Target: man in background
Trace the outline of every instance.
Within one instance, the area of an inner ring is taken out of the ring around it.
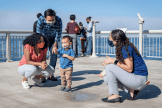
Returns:
[[[38,20],[36,22],[35,20],[33,27],[33,33],[36,33],[36,28]],[[41,17],[42,15],[43,14],[39,13],[38,12],[37,17],[39,20],[40,15]]]

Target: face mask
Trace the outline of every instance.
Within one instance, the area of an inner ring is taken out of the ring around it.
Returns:
[[[62,43],[62,47],[65,49],[69,47],[69,45],[63,44]],[[66,46],[65,47],[65,45],[66,45]]]
[[[47,23],[47,25],[51,27],[52,26],[54,25],[53,21],[52,23]]]
[[[86,23],[89,24],[89,22]]]
[[[54,24],[52,23],[47,23],[48,26],[52,26]]]
[[[108,38],[108,43],[112,48],[114,45],[112,40],[111,42]]]
[[[52,26],[55,22],[55,20],[51,21],[46,20],[47,25]]]
[[[82,25],[80,28],[81,29],[83,29]]]
[[[42,43],[37,44],[38,49],[39,48],[43,48],[44,46],[44,42]]]
[[[45,18],[47,24],[48,23],[54,23],[55,21],[55,19],[51,20],[46,20]]]

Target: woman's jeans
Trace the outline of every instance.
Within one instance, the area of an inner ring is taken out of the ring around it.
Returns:
[[[109,89],[109,94],[119,94],[118,88],[122,89],[123,90],[128,93],[129,90],[131,89],[135,90],[139,90],[146,84],[147,80],[147,76],[136,75],[132,73],[130,73],[124,70],[116,65],[112,64],[110,64],[106,66],[106,76],[104,76],[104,82],[108,85]]]
[[[75,53],[76,56],[77,54],[77,34],[67,34],[72,38],[73,44],[72,42],[72,47]]]
[[[56,64],[57,60],[57,54],[53,53],[52,55],[52,52],[53,46],[55,42],[55,39],[53,38],[48,38],[49,42],[49,46],[50,56],[50,63],[49,64],[55,69]]]
[[[32,76],[41,75],[45,77],[47,77],[51,76],[54,72],[54,68],[51,66],[49,64],[45,70],[41,70],[43,69],[39,66],[37,66],[26,64],[25,65],[19,66],[18,65],[18,70],[20,74],[27,78],[31,78]]]

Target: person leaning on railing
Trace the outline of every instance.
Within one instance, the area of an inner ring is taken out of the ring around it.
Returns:
[[[33,25],[33,33],[36,33],[36,29],[37,23],[38,21],[39,20],[36,21],[35,21]],[[40,15],[41,17],[42,15],[43,14],[39,13],[38,12],[37,17],[39,19]]]
[[[84,56],[86,52],[86,45],[85,45],[87,41],[87,35],[86,37],[87,31],[86,33],[85,26],[84,28],[82,22],[79,22],[80,33],[77,34],[80,35],[80,42],[78,43],[81,43],[81,49],[82,55],[80,56]]]
[[[105,75],[102,71],[98,76],[102,77],[104,76],[104,82],[108,85],[109,89],[109,94],[113,94],[107,98],[103,98],[102,101],[107,102],[113,102],[113,103],[122,101],[119,95],[118,87],[128,93],[129,91],[131,96],[128,100],[135,100],[138,94],[144,87],[150,83],[147,79],[148,73],[147,67],[143,59],[135,46],[130,42],[129,43],[129,38],[126,37],[125,33],[121,30],[113,30],[111,33],[109,38],[108,39],[108,43],[111,47],[115,46],[116,48],[116,60],[111,58],[107,56],[107,59],[103,61],[102,60],[102,65],[107,65],[106,67],[106,71]]]
[[[54,54],[54,48],[57,47],[58,43],[60,40],[60,39],[62,32],[62,21],[60,17],[56,15],[55,11],[51,9],[47,9],[44,13],[44,16],[42,16],[38,19],[36,32],[41,34],[47,37],[49,41],[49,44],[50,56],[51,54],[50,59],[50,65],[55,69],[56,64],[57,60],[57,54]],[[58,81],[57,80],[54,76],[55,75],[53,75],[49,77],[48,80],[54,81]],[[45,82],[46,82],[46,78],[42,78],[42,81]]]
[[[93,23],[91,21],[92,16],[91,18],[90,16],[86,18],[86,21],[88,25],[88,28],[85,27],[87,34],[87,52],[86,50],[87,56],[93,55],[92,54],[92,47],[93,49],[92,42],[92,31]]]
[[[35,76],[31,79],[39,86],[43,86],[42,81],[43,80],[39,79],[43,77],[41,76],[48,77],[53,74],[54,70],[54,68],[46,63],[46,56],[48,45],[48,39],[44,36],[40,34],[34,33],[26,38],[23,42],[24,49],[24,53],[23,58],[19,61],[18,70],[20,74],[24,76],[23,80],[22,81],[22,85],[25,89],[29,89],[31,87],[28,84],[28,78],[32,78],[30,77]]]

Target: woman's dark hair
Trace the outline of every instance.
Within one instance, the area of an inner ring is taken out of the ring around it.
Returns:
[[[37,19],[38,18],[43,15],[40,13],[38,13],[37,15]]]
[[[43,48],[40,48],[43,50],[48,47],[49,43],[47,38],[44,36],[38,33],[35,33],[31,35],[26,38],[23,42],[23,46],[26,46],[24,45],[29,44],[31,46],[35,47],[39,42],[41,37],[43,37],[45,44]]]
[[[82,22],[79,22],[79,26],[83,26]]]
[[[44,17],[46,18],[48,16],[55,16],[56,15],[55,11],[51,9],[47,9],[44,13]]]
[[[70,20],[75,20],[76,19],[75,15],[70,15]]]
[[[92,17],[90,16],[86,18],[86,20],[90,20],[90,22]]]
[[[140,56],[140,54],[135,46],[130,42],[129,43],[129,39],[122,30],[116,29],[118,30],[114,30],[111,32],[111,36],[114,41],[116,41],[116,59],[120,61],[119,62],[123,63],[124,65],[125,63],[123,58],[122,49],[124,45],[125,47],[125,49],[128,53],[128,59],[130,54],[128,50],[128,45],[130,45],[134,50],[137,55]]]
[[[70,36],[66,35],[61,38],[63,39],[68,38],[69,41],[72,42],[72,38]]]

